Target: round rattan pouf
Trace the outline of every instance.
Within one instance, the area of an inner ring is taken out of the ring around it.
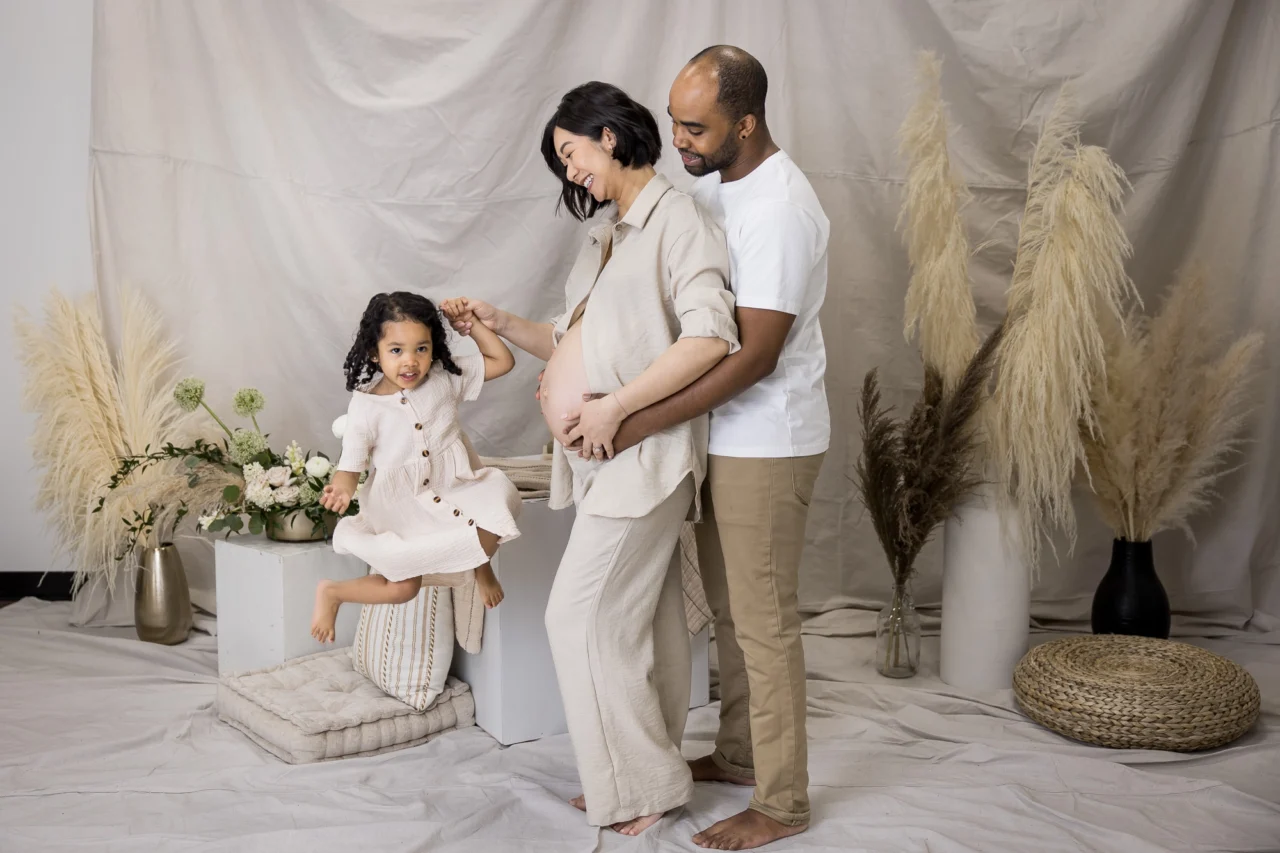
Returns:
[[[1032,720],[1068,738],[1109,747],[1185,751],[1209,749],[1229,743],[1250,729],[1260,713],[1260,695],[1255,680],[1240,666],[1211,652],[1180,642],[1131,636],[1098,635],[1054,640],[1029,650],[1014,670],[1013,686],[1018,704]]]

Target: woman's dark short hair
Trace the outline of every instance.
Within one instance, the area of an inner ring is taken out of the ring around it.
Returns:
[[[555,127],[600,142],[605,127],[611,131],[617,140],[611,157],[625,167],[654,166],[661,155],[661,139],[657,123],[650,111],[617,87],[606,83],[593,81],[580,85],[566,94],[545,126],[541,148],[547,167],[563,182],[560,203],[577,219],[582,221],[594,215],[601,206],[586,189],[567,179],[566,170],[555,148],[554,131]]]

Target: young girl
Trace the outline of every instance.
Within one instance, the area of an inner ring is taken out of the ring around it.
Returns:
[[[458,420],[458,402],[477,399],[484,382],[507,374],[515,364],[511,352],[497,335],[475,322],[471,335],[481,354],[452,357],[440,313],[429,299],[411,292],[380,293],[370,300],[345,364],[348,391],[353,391],[338,469],[320,500],[327,509],[342,514],[350,504],[363,471],[374,468],[361,493],[359,514],[341,519],[333,536],[334,551],[354,555],[371,565],[371,574],[354,580],[319,584],[311,633],[320,642],[332,642],[336,616],[341,603],[403,603],[414,599],[423,584],[458,587],[474,579],[486,607],[495,607],[504,595],[489,563],[498,546],[520,535],[515,520],[521,505],[517,490],[499,470],[483,467],[464,439]],[[466,321],[471,312],[461,300],[447,300],[440,309],[452,322]]]

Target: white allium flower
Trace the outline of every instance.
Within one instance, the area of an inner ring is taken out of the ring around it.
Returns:
[[[275,497],[272,489],[267,483],[256,483],[247,487],[245,497],[247,502],[264,509],[269,509],[275,504]]]
[[[235,393],[233,400],[233,409],[240,417],[253,417],[265,407],[265,401],[261,392],[252,388],[242,388]]]
[[[334,436],[339,439],[342,439],[346,429],[347,421],[347,415],[344,414],[336,419],[332,425],[332,431]]]
[[[245,466],[242,471],[247,487],[255,485],[267,485],[267,474],[261,463],[253,462]]]
[[[257,455],[268,449],[267,439],[260,433],[254,430],[237,429],[233,434],[229,442],[229,455],[232,462],[241,465],[248,464]]]
[[[192,412],[202,404],[205,387],[205,382],[196,378],[182,379],[174,388],[174,398],[181,409],[186,412]]]
[[[287,485],[274,491],[274,497],[277,503],[283,506],[293,506],[298,503],[300,492],[299,487],[295,485]]]
[[[266,474],[266,478],[269,485],[275,488],[279,488],[284,487],[292,483],[291,471],[289,467],[283,466],[276,466],[267,470]]]
[[[332,465],[327,458],[320,456],[316,456],[307,461],[305,465],[305,470],[308,476],[320,479],[324,478],[332,469]]]

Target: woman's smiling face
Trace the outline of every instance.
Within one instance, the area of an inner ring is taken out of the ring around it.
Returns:
[[[553,136],[555,149],[566,170],[566,179],[586,189],[596,201],[602,203],[616,199],[616,192],[611,186],[619,165],[605,148],[614,145],[613,134],[606,128],[602,133],[601,140],[597,141],[556,127]]]

